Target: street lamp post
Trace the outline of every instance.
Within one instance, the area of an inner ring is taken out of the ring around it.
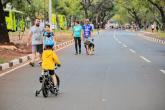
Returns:
[[[51,19],[52,17],[52,0],[49,0],[49,23],[51,27],[52,25]]]

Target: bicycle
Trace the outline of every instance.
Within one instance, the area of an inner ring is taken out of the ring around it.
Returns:
[[[44,71],[44,75],[41,76],[39,80],[40,82],[41,83],[42,83],[41,89],[40,90],[36,90],[35,94],[36,98],[40,93],[42,90],[42,93],[45,98],[48,97],[49,93],[50,92],[56,96],[58,95],[59,89],[58,90],[60,83],[60,82],[59,78],[57,74],[55,74],[57,79],[57,86],[54,85],[53,80],[49,73],[49,71]]]

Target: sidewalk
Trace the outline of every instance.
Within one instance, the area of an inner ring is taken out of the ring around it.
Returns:
[[[163,45],[165,45],[165,35],[164,37],[165,33],[162,33],[163,36],[159,36],[159,34],[158,33],[154,33],[146,31],[139,31],[138,35],[141,36],[147,40],[153,41]]]
[[[26,66],[31,59],[32,58],[32,54],[26,54],[25,56],[19,57],[16,58],[7,62],[0,64],[0,77],[1,76],[4,74],[1,74],[2,72],[13,67],[19,66],[22,67],[21,64],[25,66],[25,64]],[[55,46],[55,51],[58,51],[67,47],[73,44],[73,40],[70,40],[59,44]]]
[[[27,38],[26,36],[22,37],[22,40],[19,41],[21,42],[20,43],[16,45],[18,45],[17,47],[11,46],[9,50],[9,46],[8,45],[7,49],[3,49],[2,51],[1,47],[3,46],[1,44],[0,47],[0,51],[1,49],[0,53],[1,54],[0,59],[0,77],[2,72],[7,70],[13,67],[15,67],[22,64],[23,65],[27,65],[27,63],[31,58],[32,57],[31,53],[31,49],[30,45],[29,47],[26,46]],[[74,41],[71,35],[71,33],[67,33],[59,32],[61,33],[56,32],[55,39],[55,40],[57,43],[55,49],[57,51],[58,51],[69,46],[73,44]],[[20,40],[15,35],[15,39],[16,38],[18,39],[14,41],[16,41],[19,42],[18,40]],[[94,34],[97,34],[97,32],[94,32]],[[2,58],[4,62],[1,61]],[[14,37],[12,38],[13,40],[14,38]],[[25,41],[22,41],[23,39]],[[8,60],[5,60],[6,59]]]
[[[146,36],[158,39],[163,40],[165,40],[165,31],[164,33],[162,32],[155,32],[151,33],[153,32],[144,31],[140,31],[140,33],[141,33],[145,36]],[[160,35],[161,33],[161,37]]]
[[[28,31],[29,30],[25,31],[24,35],[20,37],[18,36],[19,34],[18,32],[10,33],[9,32],[10,37],[10,41],[14,43],[16,45],[0,45],[0,64],[7,62],[9,62],[9,61],[20,57],[25,56],[31,53],[31,46],[26,47],[28,46],[26,46],[28,39]],[[62,32],[57,32],[55,33],[55,37],[56,45],[57,45],[64,42],[68,41],[72,39],[71,32],[66,32],[68,33]]]

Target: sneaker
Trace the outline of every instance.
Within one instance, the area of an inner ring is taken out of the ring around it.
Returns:
[[[79,51],[79,54],[81,54],[81,51]]]
[[[54,88],[58,93],[59,89],[57,86],[54,86]]]
[[[56,88],[57,92],[59,92],[59,88],[58,87]]]
[[[41,75],[39,78],[39,82],[42,83],[43,79],[43,77]]]
[[[76,55],[78,55],[77,51],[75,54]]]
[[[42,65],[42,61],[41,60],[38,64],[41,66]]]
[[[33,68],[35,64],[33,63],[35,62],[30,62],[29,65],[31,65]]]

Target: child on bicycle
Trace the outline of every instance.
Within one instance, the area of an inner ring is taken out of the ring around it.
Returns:
[[[55,73],[55,70],[54,72],[56,64],[57,66],[61,66],[61,64],[57,56],[53,50],[54,42],[50,40],[49,42],[49,40],[45,42],[45,50],[43,51],[42,58],[42,70],[43,68],[42,76],[44,72],[45,71],[49,71],[49,73],[51,76],[53,80],[54,86],[57,87],[57,80]],[[55,88],[57,89],[59,88]]]

